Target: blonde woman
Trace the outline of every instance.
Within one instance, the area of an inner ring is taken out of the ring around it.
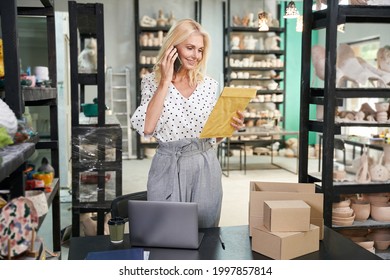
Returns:
[[[199,136],[219,96],[218,83],[213,79],[205,74],[207,59],[210,48],[210,39],[208,34],[198,22],[190,19],[184,19],[177,22],[169,31],[158,54],[157,61],[152,73],[146,74],[141,83],[141,103],[131,118],[132,127],[143,137],[155,137],[158,142],[158,148],[153,158],[148,178],[147,189],[148,200],[194,202],[198,203],[199,227],[205,228],[218,226],[220,217],[222,198],[221,168],[214,149],[212,145],[216,139],[200,139]],[[243,115],[238,111],[239,118],[233,118],[231,124],[237,130],[243,127]]]

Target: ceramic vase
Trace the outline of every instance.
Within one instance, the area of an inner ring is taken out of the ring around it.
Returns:
[[[387,144],[383,146],[384,155],[383,156],[383,164],[390,172],[390,144]]]
[[[367,150],[365,149],[360,159],[359,167],[356,173],[356,177],[355,178],[356,182],[360,184],[369,183],[371,180],[371,176],[369,171],[369,167],[368,160]]]
[[[379,159],[378,163],[377,163],[370,167],[369,172],[370,172],[371,180],[374,181],[379,182],[383,182],[388,180],[390,176],[390,173],[388,169],[382,164],[383,160],[383,157],[384,153],[382,153]]]

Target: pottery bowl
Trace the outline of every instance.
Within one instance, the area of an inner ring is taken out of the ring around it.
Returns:
[[[339,202],[334,202],[332,205],[333,208],[348,207],[350,206],[351,200],[349,199],[345,199],[347,200],[343,200]]]
[[[371,207],[370,203],[368,201],[360,200],[352,200],[351,207],[354,211],[355,215],[355,220],[360,221],[364,221],[368,219],[370,215]]]
[[[374,246],[374,241],[369,239],[370,238],[364,237],[351,237],[351,240],[357,244],[358,245],[368,250],[372,249]]]
[[[374,240],[374,247],[379,250],[386,250],[390,245],[390,231],[387,229],[378,229],[380,230],[376,230],[367,235],[367,238]]]
[[[387,202],[389,201],[389,197],[387,193],[379,193],[375,194],[363,194],[363,198],[364,200],[368,200],[371,204],[379,202],[380,203]]]
[[[332,224],[340,226],[349,226],[353,224],[355,217],[354,213],[352,216],[348,217],[332,217]]]
[[[380,203],[379,202],[371,204],[371,216],[375,221],[384,222],[390,222],[390,204],[388,203]]]
[[[388,241],[374,241],[374,247],[379,250],[386,250],[390,245],[390,240]]]
[[[354,211],[352,208],[348,207],[341,207],[339,208],[333,208],[332,212],[332,216],[335,217],[345,218],[350,217],[353,215]]]

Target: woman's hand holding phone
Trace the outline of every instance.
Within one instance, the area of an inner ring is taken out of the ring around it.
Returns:
[[[163,80],[172,81],[174,73],[174,63],[175,61],[178,57],[177,49],[173,46],[169,48],[168,48],[164,58],[162,60],[160,65],[161,71],[161,79]]]

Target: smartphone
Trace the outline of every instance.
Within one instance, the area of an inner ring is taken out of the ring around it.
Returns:
[[[179,71],[182,65],[182,63],[179,57],[178,56],[174,63],[174,71],[177,72]]]

